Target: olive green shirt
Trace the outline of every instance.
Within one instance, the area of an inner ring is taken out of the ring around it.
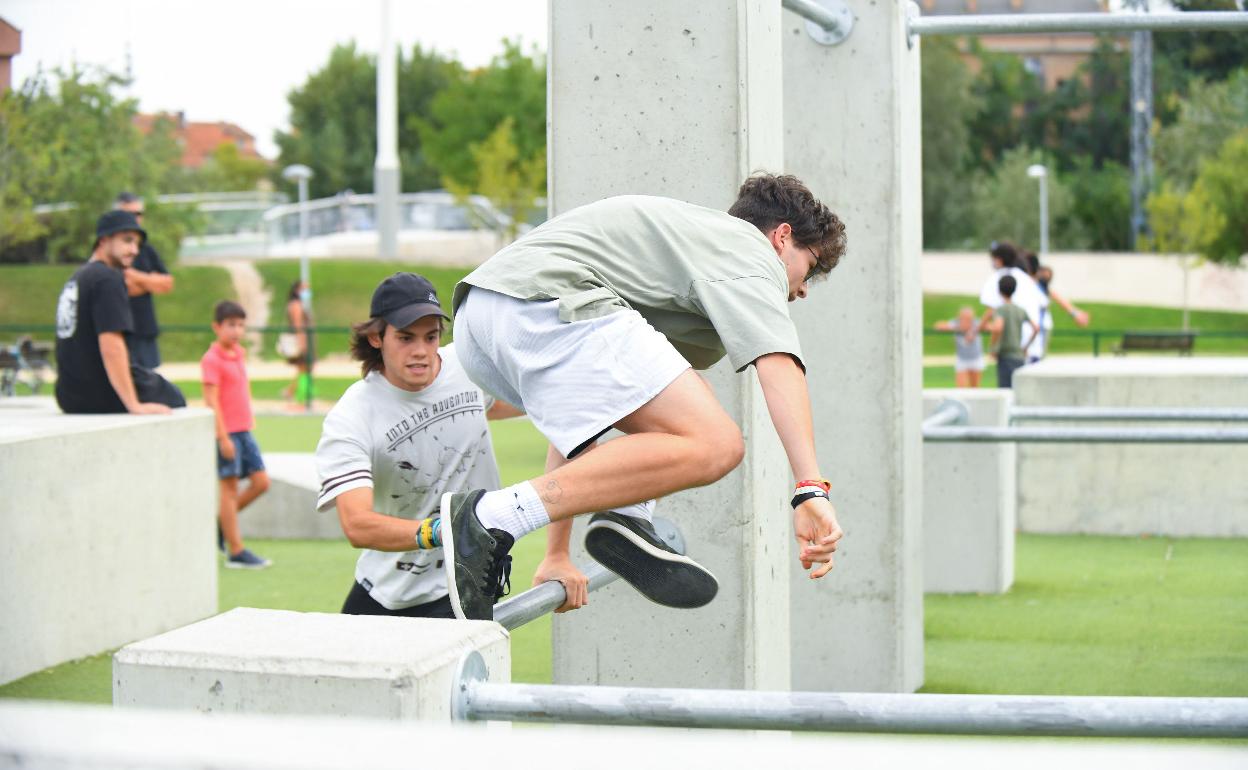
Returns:
[[[636,309],[695,369],[705,369],[727,355],[738,372],[761,356],[779,352],[791,354],[801,365],[801,352],[796,330],[788,311],[788,283],[785,268],[768,239],[753,225],[720,211],[666,198],[630,195],[610,198],[576,208],[539,226],[493,256],[461,281],[454,290],[453,307],[457,309],[472,286],[529,301],[558,299],[560,318],[566,322],[597,318],[627,308]]]
[[[1005,358],[1024,359],[1024,353],[1021,344],[1024,324],[1028,321],[1027,313],[1019,306],[1010,302],[1005,302],[994,311],[1001,318],[1003,323],[997,351],[999,357]]]

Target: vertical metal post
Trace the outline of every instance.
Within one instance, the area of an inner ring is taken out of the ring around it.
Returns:
[[[397,112],[397,57],[391,26],[391,0],[381,0],[381,39],[377,62],[377,149],[374,178],[375,210],[378,238],[378,259],[392,259],[398,256],[398,236],[400,173],[397,138],[398,117]]]
[[[300,244],[300,275],[301,287],[300,298],[304,309],[305,331],[305,361],[307,384],[305,391],[305,411],[311,412],[313,408],[313,387],[314,333],[311,321],[312,297],[308,248],[309,227],[307,206],[308,194],[308,176],[299,176],[298,181]]]
[[[1043,262],[1049,253],[1049,228],[1048,205],[1047,182],[1047,174],[1039,178],[1039,210],[1040,220],[1039,225],[1040,233],[1039,237],[1040,241],[1039,247],[1040,257]]]
[[[1144,209],[1146,200],[1151,188],[1152,176],[1151,147],[1151,128],[1153,113],[1152,61],[1152,34],[1149,30],[1132,32],[1131,55],[1131,138],[1132,198],[1131,248],[1136,248],[1139,237],[1148,232],[1147,216]],[[1148,0],[1129,0],[1129,5],[1139,13],[1148,13]]]

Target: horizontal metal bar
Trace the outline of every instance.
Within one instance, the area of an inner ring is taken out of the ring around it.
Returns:
[[[494,609],[494,621],[509,630],[513,630],[555,610],[565,602],[566,594],[563,585],[555,580],[544,583],[496,605]],[[587,567],[582,568],[582,572],[589,578],[589,591],[594,591],[618,579],[617,575],[599,564],[592,563]]]
[[[1123,13],[1037,14],[921,16],[909,20],[910,35],[955,35],[1022,34],[1076,32],[1105,32],[1223,30],[1228,31],[1248,29],[1248,12],[1224,11],[1188,12],[1159,14]]]
[[[1067,421],[1137,421],[1141,422],[1156,421],[1187,422],[1248,422],[1248,408],[1174,408],[1152,407],[1046,407],[1013,407],[1010,411],[1010,416],[1013,421],[1036,420]]]
[[[1248,698],[1215,698],[1064,697],[967,695],[849,694],[503,684],[469,680],[464,685],[462,717],[476,721],[567,722],[619,726],[651,726],[857,732],[1121,737],[1125,736],[1225,738],[1248,737]]]
[[[1248,429],[1220,428],[1197,429],[1193,428],[1121,428],[1099,427],[1079,428],[1057,427],[992,427],[942,426],[923,430],[923,439],[928,442],[973,442],[992,443],[997,442],[1032,443],[1164,443],[1169,444],[1248,443]]]
[[[924,430],[935,427],[966,424],[969,420],[969,413],[967,407],[962,403],[953,399],[945,399],[938,404],[935,411],[923,421],[921,426]]]
[[[841,27],[840,20],[830,11],[812,0],[781,0],[782,7],[795,13],[810,21],[814,22],[829,31],[840,31]]]

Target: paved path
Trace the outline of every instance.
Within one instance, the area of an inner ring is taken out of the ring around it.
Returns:
[[[219,263],[230,275],[236,295],[247,314],[248,325],[257,329],[268,326],[271,291],[266,288],[262,277],[251,261],[241,260],[232,260]],[[259,330],[247,333],[247,343],[254,351],[262,342],[262,336]]]

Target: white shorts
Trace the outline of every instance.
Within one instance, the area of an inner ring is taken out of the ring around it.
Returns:
[[[955,359],[955,372],[976,371],[983,371],[985,367],[985,361],[982,357],[977,359],[971,360]]]
[[[525,411],[537,427],[564,457],[572,457],[623,419],[653,399],[691,365],[637,311],[628,308],[596,319],[566,323],[558,318],[558,300],[528,301],[473,287],[454,315],[454,341],[460,362],[472,381],[492,395]]]

